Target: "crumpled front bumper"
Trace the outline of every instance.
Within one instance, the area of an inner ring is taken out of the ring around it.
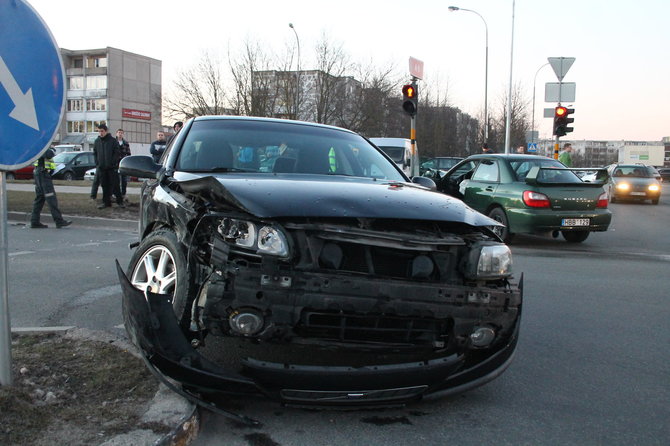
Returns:
[[[159,377],[175,380],[196,399],[208,394],[228,393],[239,394],[262,394],[286,404],[307,405],[333,405],[374,406],[404,403],[415,401],[430,393],[450,394],[457,393],[485,384],[501,374],[510,365],[517,343],[521,316],[520,306],[511,335],[495,350],[476,360],[455,354],[443,357],[408,363],[357,367],[297,365],[246,359],[243,373],[228,370],[209,360],[192,347],[179,325],[167,296],[143,292],[133,287],[117,262],[117,270],[122,287],[124,323],[132,340],[150,366],[159,372]],[[523,276],[517,293],[522,294]]]

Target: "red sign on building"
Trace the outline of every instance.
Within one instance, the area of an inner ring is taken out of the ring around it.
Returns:
[[[123,108],[122,111],[122,118],[128,118],[146,120],[151,120],[151,112],[139,110]]]

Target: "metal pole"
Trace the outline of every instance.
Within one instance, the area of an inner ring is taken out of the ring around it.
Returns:
[[[448,8],[450,12],[457,11],[464,11],[471,12],[475,14],[480,17],[483,22],[485,26],[485,78],[484,101],[484,114],[485,136],[485,142],[488,142],[488,108],[487,104],[488,77],[488,55],[489,49],[488,40],[488,27],[486,21],[481,14],[474,10],[462,8],[454,6],[451,6]]]
[[[8,290],[8,247],[7,224],[7,204],[6,181],[6,173],[2,170],[0,173],[0,386],[8,386],[12,385],[11,363],[11,330],[9,313]]]
[[[418,176],[418,159],[416,147],[416,116],[411,116],[411,130],[410,134],[411,146],[411,155],[412,163],[410,171],[410,177]]]
[[[300,106],[299,100],[301,91],[300,86],[300,79],[301,75],[300,68],[300,44],[299,37],[292,23],[289,23],[289,26],[293,31],[295,35],[297,43],[298,60],[297,61],[297,73],[296,77],[297,79],[296,96],[295,101],[296,99],[295,110],[295,119],[299,119],[299,104]]]
[[[514,22],[515,0],[513,0],[512,11],[512,20],[511,43],[510,66],[510,74],[508,95],[507,106],[506,127],[505,146],[505,154],[510,154],[511,128],[511,112],[512,90],[513,59],[514,37]]]
[[[531,143],[535,144],[535,134],[534,136],[535,130],[535,103],[536,83],[536,79],[539,72],[544,66],[549,65],[549,63],[546,63],[541,66],[538,69],[535,74],[533,86],[533,90],[532,111],[532,115],[531,138]]]

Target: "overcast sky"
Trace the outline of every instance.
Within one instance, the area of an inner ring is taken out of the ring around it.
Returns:
[[[196,62],[205,51],[226,53],[229,49],[238,50],[246,38],[258,41],[279,53],[296,42],[295,35],[287,24],[293,23],[300,40],[302,69],[314,68],[314,46],[324,32],[356,60],[373,61],[380,66],[394,64],[400,73],[408,71],[408,58],[412,56],[424,62],[424,82],[448,85],[448,97],[451,104],[475,116],[483,110],[484,98],[486,44],[484,22],[474,13],[465,11],[449,12],[448,5],[475,10],[488,24],[489,62],[488,66],[489,116],[501,107],[501,99],[509,86],[512,27],[512,0],[495,0],[333,1],[273,1],[261,0],[233,1],[185,0],[92,2],[88,0],[28,0],[50,28],[59,46],[70,50],[113,47],[162,60],[164,93],[168,93],[175,74]],[[533,84],[536,79],[535,121],[541,137],[551,137],[551,119],[542,118],[542,110],[557,104],[544,102],[544,84],[558,81],[550,66],[542,67],[549,57],[573,57],[577,59],[563,81],[576,83],[574,132],[568,135],[569,139],[624,140],[657,141],[670,134],[670,34],[667,23],[670,16],[670,0],[639,0],[634,2],[619,0],[515,0],[513,82],[521,85],[529,101],[533,95]]]

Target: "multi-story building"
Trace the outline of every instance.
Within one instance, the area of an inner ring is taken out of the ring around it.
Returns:
[[[346,98],[354,98],[362,87],[360,82],[350,76],[334,76],[320,70],[280,71],[253,71],[253,88],[252,95],[259,110],[255,113],[281,118],[290,118],[323,123],[340,125],[350,119],[355,112],[347,107],[348,102]]]
[[[609,141],[601,141],[587,140],[575,141],[568,140],[559,142],[561,150],[565,142],[571,143],[573,148],[573,167],[597,167],[615,163],[641,163],[651,165],[663,165],[664,147],[663,143],[656,141],[627,141],[623,140]],[[538,147],[538,154],[553,157],[553,140],[539,140]],[[666,148],[665,158],[670,159]]]
[[[74,50],[60,49],[66,76],[66,97],[65,112],[55,142],[62,144],[81,144],[85,149],[91,149],[97,135],[97,125],[105,122],[113,135],[119,127],[125,130],[125,137],[131,144],[131,151],[134,145],[141,147],[152,142],[157,131],[162,129],[161,122],[162,87],[161,81],[162,61],[110,47],[100,49]]]

